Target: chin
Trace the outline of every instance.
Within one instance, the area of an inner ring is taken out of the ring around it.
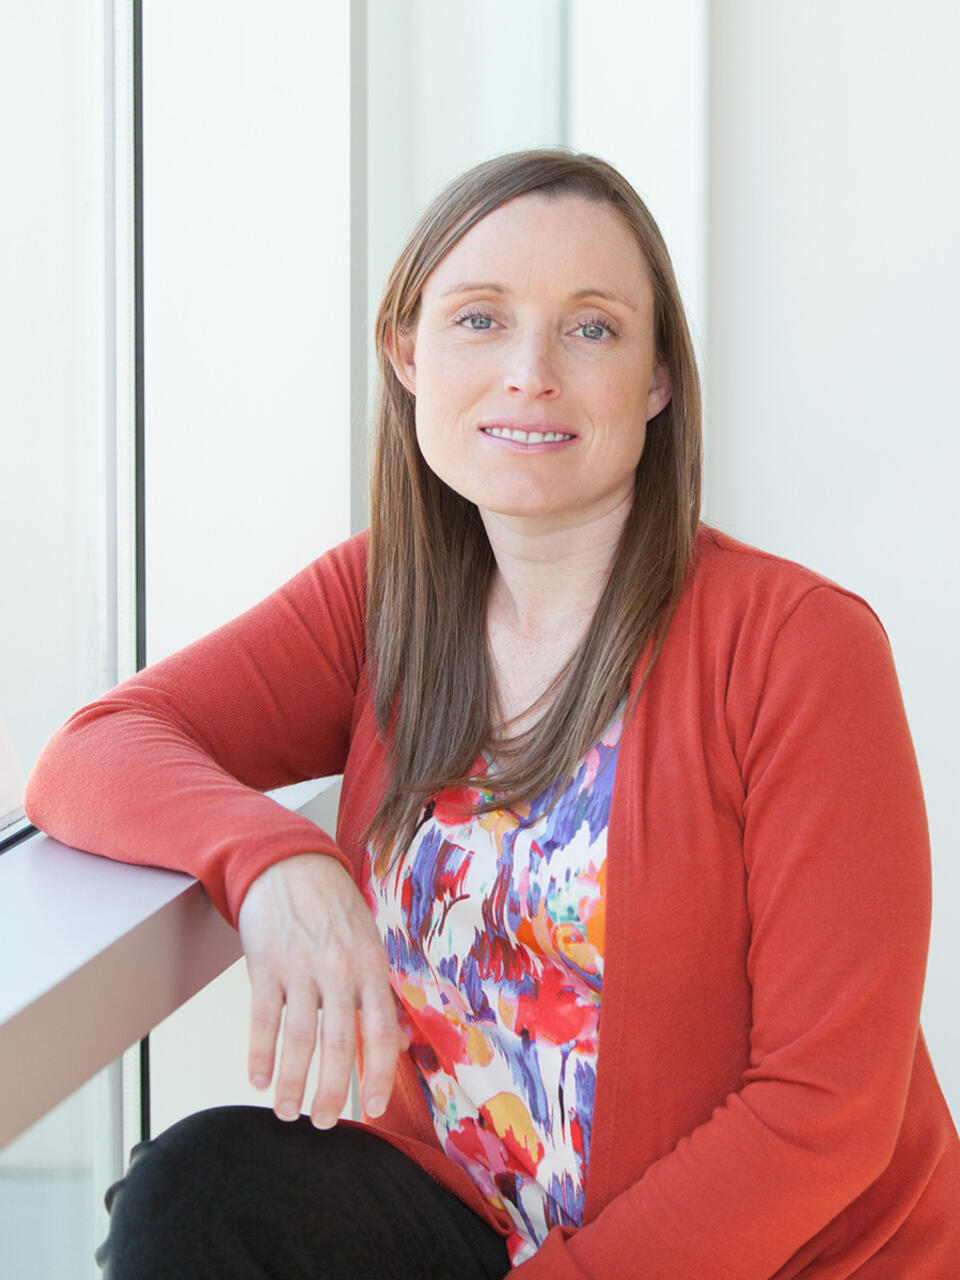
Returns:
[[[575,519],[577,514],[576,509],[570,507],[548,503],[538,503],[527,501],[505,502],[501,499],[491,504],[477,503],[481,515],[488,514],[504,519],[525,520],[531,522],[555,523],[565,517]]]
[[[503,516],[518,517],[556,514],[573,505],[571,495],[559,494],[555,488],[546,490],[541,486],[531,483],[529,477],[523,477],[513,484],[494,483],[482,486],[471,485],[472,492],[465,495],[480,509]]]

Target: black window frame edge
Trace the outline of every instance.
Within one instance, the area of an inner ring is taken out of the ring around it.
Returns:
[[[0,834],[0,855],[24,840],[39,833],[38,829],[24,816],[19,818],[15,818],[3,828]]]

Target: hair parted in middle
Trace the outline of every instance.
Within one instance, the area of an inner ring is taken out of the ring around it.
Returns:
[[[637,688],[638,695],[656,659],[692,559],[699,522],[702,448],[700,388],[695,356],[672,264],[658,227],[639,195],[616,169],[598,157],[560,148],[522,150],[484,161],[456,178],[432,201],[415,226],[390,273],[375,323],[379,384],[374,413],[371,467],[371,517],[367,602],[367,640],[378,728],[389,741],[389,779],[366,835],[376,847],[378,871],[410,844],[425,803],[439,790],[459,785],[497,791],[478,811],[518,805],[571,778],[586,753],[604,731],[627,692],[634,666],[652,637],[651,656]],[[496,722],[484,622],[495,563],[478,508],[439,479],[427,466],[416,440],[415,399],[396,376],[385,347],[416,327],[423,287],[436,266],[477,221],[514,198],[533,193],[550,200],[574,195],[609,206],[623,217],[644,256],[654,296],[654,338],[657,361],[668,366],[672,385],[671,400],[648,424],[646,441],[636,473],[634,498],[607,581],[581,645],[542,697],[554,699],[531,729],[510,738]],[[472,773],[481,751],[492,752],[497,762],[496,780]]]

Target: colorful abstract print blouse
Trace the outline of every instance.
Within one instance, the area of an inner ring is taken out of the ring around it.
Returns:
[[[451,790],[434,797],[407,854],[381,877],[375,873],[368,850],[362,886],[387,948],[401,1015],[440,1143],[495,1207],[507,1209],[515,1225],[506,1243],[514,1266],[532,1256],[554,1224],[581,1226],[592,1121],[603,964],[606,836],[622,721],[622,710],[552,806],[557,787],[550,788],[522,811],[496,810],[475,817],[468,812],[483,793]]]

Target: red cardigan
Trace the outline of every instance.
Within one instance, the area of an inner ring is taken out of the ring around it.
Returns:
[[[515,1270],[527,1280],[788,1280],[956,1280],[960,1275],[960,1144],[918,1026],[930,926],[931,871],[921,784],[887,636],[866,602],[817,574],[702,526],[679,607],[649,682],[622,739],[608,831],[608,900],[597,1089],[583,1228],[554,1229],[535,1257]],[[309,850],[329,852],[357,872],[361,832],[375,808],[386,753],[372,718],[364,651],[365,536],[360,534],[316,561],[254,608],[78,711],[49,742],[28,782],[25,808],[32,822],[68,844],[121,859],[181,868],[198,877],[231,923],[253,878],[278,859]],[[404,1058],[389,1111],[375,1126],[505,1233],[508,1229],[440,1150],[409,1058]],[[337,842],[259,792],[296,781],[344,773]]]

